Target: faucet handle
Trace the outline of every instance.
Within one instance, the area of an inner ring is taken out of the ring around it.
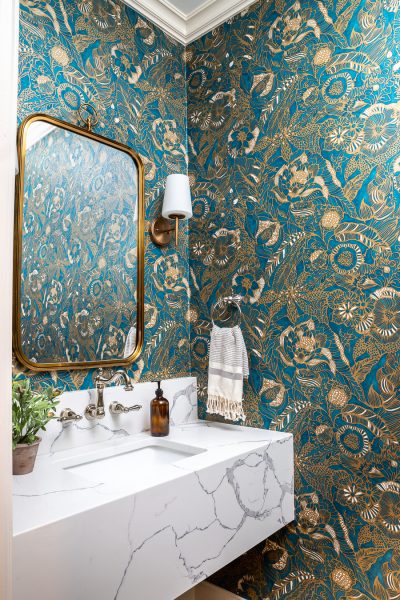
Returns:
[[[116,401],[113,401],[109,406],[110,413],[114,415],[125,413],[127,413],[140,410],[142,407],[142,405],[134,405],[130,407],[126,407],[120,403]]]
[[[85,417],[90,421],[98,419],[103,419],[105,416],[105,411],[103,406],[98,406],[98,405],[94,403],[90,403],[85,409]]]
[[[58,417],[57,421],[63,423],[63,424],[69,422],[78,421],[82,419],[82,416],[76,413],[71,409],[67,408],[62,410],[59,417]]]

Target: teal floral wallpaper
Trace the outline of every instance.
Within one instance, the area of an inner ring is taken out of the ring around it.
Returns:
[[[195,212],[190,224],[190,265],[186,231],[178,249],[159,250],[150,244],[146,249],[146,309],[145,350],[132,371],[135,378],[150,379],[187,375],[191,359],[193,373],[199,377],[200,415],[205,418],[206,376],[211,307],[216,298],[233,291],[244,295],[242,327],[249,352],[251,374],[246,390],[246,424],[294,432],[296,452],[297,521],[213,577],[215,582],[247,599],[394,600],[400,595],[400,450],[400,232],[400,105],[400,0],[264,0],[184,49],[118,0],[83,0],[78,2],[21,0],[19,118],[40,110],[75,123],[79,104],[92,101],[101,114],[98,132],[126,143],[140,152],[146,166],[146,218],[158,214],[165,175],[186,169],[189,157]],[[38,383],[50,377],[68,389],[91,386],[91,371],[34,375]]]
[[[206,375],[211,306],[216,297],[233,292],[244,295],[242,327],[251,363],[245,403],[246,424],[293,432],[295,438],[297,521],[216,575],[214,581],[247,599],[390,600],[400,597],[400,270],[399,218],[400,214],[400,38],[400,0],[265,0],[188,46],[188,120],[190,165],[195,201],[190,233],[191,309],[191,340],[193,373],[199,377],[201,416],[205,418]]]
[[[24,180],[24,226],[22,234],[21,321],[21,345],[24,353],[31,361],[44,363],[97,361],[121,358],[132,353],[133,348],[125,354],[125,346],[129,332],[136,327],[138,176],[136,164],[128,154],[101,143],[39,121],[29,125]]]
[[[75,2],[60,0],[20,0],[19,122],[33,112],[44,112],[70,122],[78,122],[77,111],[83,102],[91,102],[99,113],[98,133],[127,144],[140,154],[145,164],[145,199],[147,220],[160,213],[162,191],[167,173],[187,172],[185,59],[184,48],[119,0],[82,0]],[[132,367],[132,376],[146,380],[186,375],[190,372],[189,338],[190,316],[188,309],[188,249],[187,231],[181,236],[178,250],[173,246],[161,251],[146,239],[145,266],[145,346],[139,361]],[[93,371],[75,371],[33,375],[37,385],[50,378],[66,389],[91,387]],[[16,364],[15,371],[22,367]]]

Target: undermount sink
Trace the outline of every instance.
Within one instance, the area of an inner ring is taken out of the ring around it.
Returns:
[[[59,465],[65,470],[89,480],[103,483],[107,485],[130,488],[137,485],[139,480],[147,479],[150,474],[153,478],[156,471],[168,465],[173,465],[185,459],[204,452],[204,449],[161,439],[147,438],[135,443],[126,443],[121,445],[88,452],[79,456],[60,461]]]

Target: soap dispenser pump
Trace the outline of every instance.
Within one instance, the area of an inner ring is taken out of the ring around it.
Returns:
[[[163,397],[163,391],[160,386],[160,380],[156,392],[156,397],[151,401],[150,405],[151,427],[151,435],[157,437],[167,436],[169,433],[169,403],[167,399]]]

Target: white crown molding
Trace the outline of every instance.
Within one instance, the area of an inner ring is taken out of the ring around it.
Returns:
[[[181,43],[186,45],[203,35],[242,11],[255,2],[257,0],[208,0],[198,8],[189,13],[185,13],[177,8],[168,0],[124,0],[125,3],[133,8],[157,25],[163,30]]]
[[[208,0],[208,2],[198,9],[189,14],[187,22],[187,30],[186,43],[190,43],[217,27],[255,3],[256,0]]]
[[[167,33],[186,46],[186,37],[187,25],[185,16],[180,14],[180,12],[176,9],[172,10],[169,3],[168,4],[163,0],[124,0],[125,4],[133,8],[158,26]]]

